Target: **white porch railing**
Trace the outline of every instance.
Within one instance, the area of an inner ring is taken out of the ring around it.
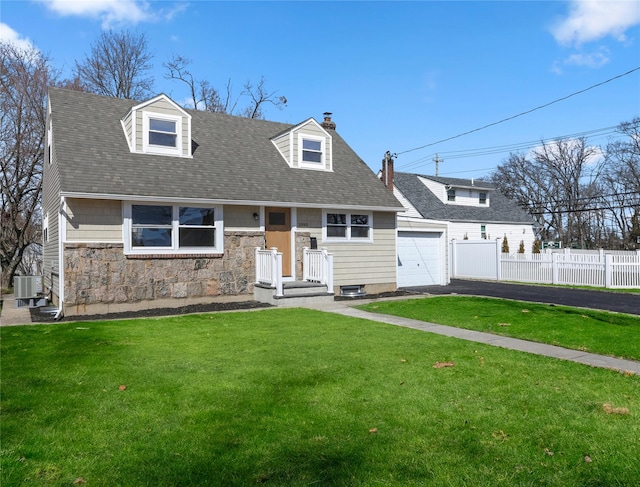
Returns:
[[[325,249],[315,250],[317,249],[310,249],[305,247],[303,257],[303,278],[305,281],[316,282],[327,286],[327,292],[333,293],[333,254],[331,254]]]
[[[262,249],[256,246],[256,282],[260,284],[271,286],[275,288],[277,297],[283,297],[282,257],[282,253],[277,252],[277,248],[267,249]]]

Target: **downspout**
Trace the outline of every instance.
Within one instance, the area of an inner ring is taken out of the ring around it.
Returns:
[[[58,216],[58,284],[59,290],[58,297],[59,301],[58,308],[54,317],[55,322],[59,320],[64,316],[63,304],[64,302],[64,260],[63,243],[66,239],[66,229],[64,216],[65,210],[65,197],[63,196],[60,203],[60,210]]]

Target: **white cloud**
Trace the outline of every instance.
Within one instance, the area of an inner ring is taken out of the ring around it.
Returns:
[[[174,4],[169,8],[161,9],[156,11],[151,8],[151,2],[143,0],[37,0],[50,10],[62,16],[73,16],[94,18],[102,21],[102,27],[106,29],[115,25],[126,24],[134,24],[157,21],[161,19],[171,20],[175,15],[181,12],[186,8],[187,4],[183,2]]]
[[[598,51],[587,53],[579,53],[570,55],[569,57],[565,59],[564,64],[568,65],[583,66],[591,68],[600,68],[609,62],[609,53],[608,49],[601,47]]]
[[[577,45],[611,36],[622,42],[626,41],[625,33],[627,29],[640,23],[640,3],[636,0],[572,0],[569,16],[555,25],[551,29],[552,34],[559,43],[567,45]]]
[[[13,44],[15,46],[21,49],[28,50],[34,47],[30,40],[22,37],[14,30],[8,25],[4,23],[0,22],[0,41]]]

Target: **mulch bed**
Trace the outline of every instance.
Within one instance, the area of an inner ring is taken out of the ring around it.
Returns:
[[[243,301],[239,302],[212,303],[191,305],[175,308],[154,308],[136,311],[118,312],[106,314],[80,315],[68,317],[62,317],[59,321],[63,322],[78,321],[109,320],[157,317],[183,315],[188,314],[227,311],[246,310],[264,308],[268,308],[272,305],[255,301]],[[335,301],[352,301],[413,295],[417,294],[406,291],[395,291],[390,292],[351,297],[343,296],[335,296]],[[54,322],[54,314],[42,312],[40,308],[30,308],[31,321],[35,323],[46,322]]]

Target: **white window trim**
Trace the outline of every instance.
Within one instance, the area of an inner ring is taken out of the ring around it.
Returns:
[[[325,137],[306,134],[302,133],[298,133],[298,163],[299,167],[307,169],[326,171],[327,167],[326,163],[327,159],[326,148],[326,139]],[[321,161],[318,163],[303,161],[303,140],[307,140],[316,141],[321,143]]]
[[[373,213],[369,211],[347,210],[335,210],[323,210],[323,217],[322,238],[323,242],[336,242],[343,243],[347,242],[352,243],[372,243],[374,238],[373,235]],[[335,214],[346,214],[346,237],[327,237],[327,214]],[[369,233],[368,238],[351,237],[351,214],[363,215],[367,215],[369,224]]]
[[[143,152],[147,153],[160,154],[179,156],[183,155],[182,146],[183,139],[182,132],[182,117],[173,115],[144,111],[143,114],[143,127],[142,142]],[[156,119],[165,121],[176,122],[176,148],[149,144],[149,119]]]
[[[224,249],[223,207],[219,205],[211,205],[195,203],[184,203],[152,202],[137,202],[125,202],[123,209],[123,235],[124,251],[125,255],[149,255],[153,254],[172,255],[207,254],[222,254]],[[172,243],[171,247],[133,247],[131,238],[132,226],[132,205],[172,206]],[[215,247],[179,247],[179,207],[213,208],[215,216]]]
[[[48,243],[49,241],[49,216],[48,211],[44,216],[42,225],[43,239],[43,243]]]

